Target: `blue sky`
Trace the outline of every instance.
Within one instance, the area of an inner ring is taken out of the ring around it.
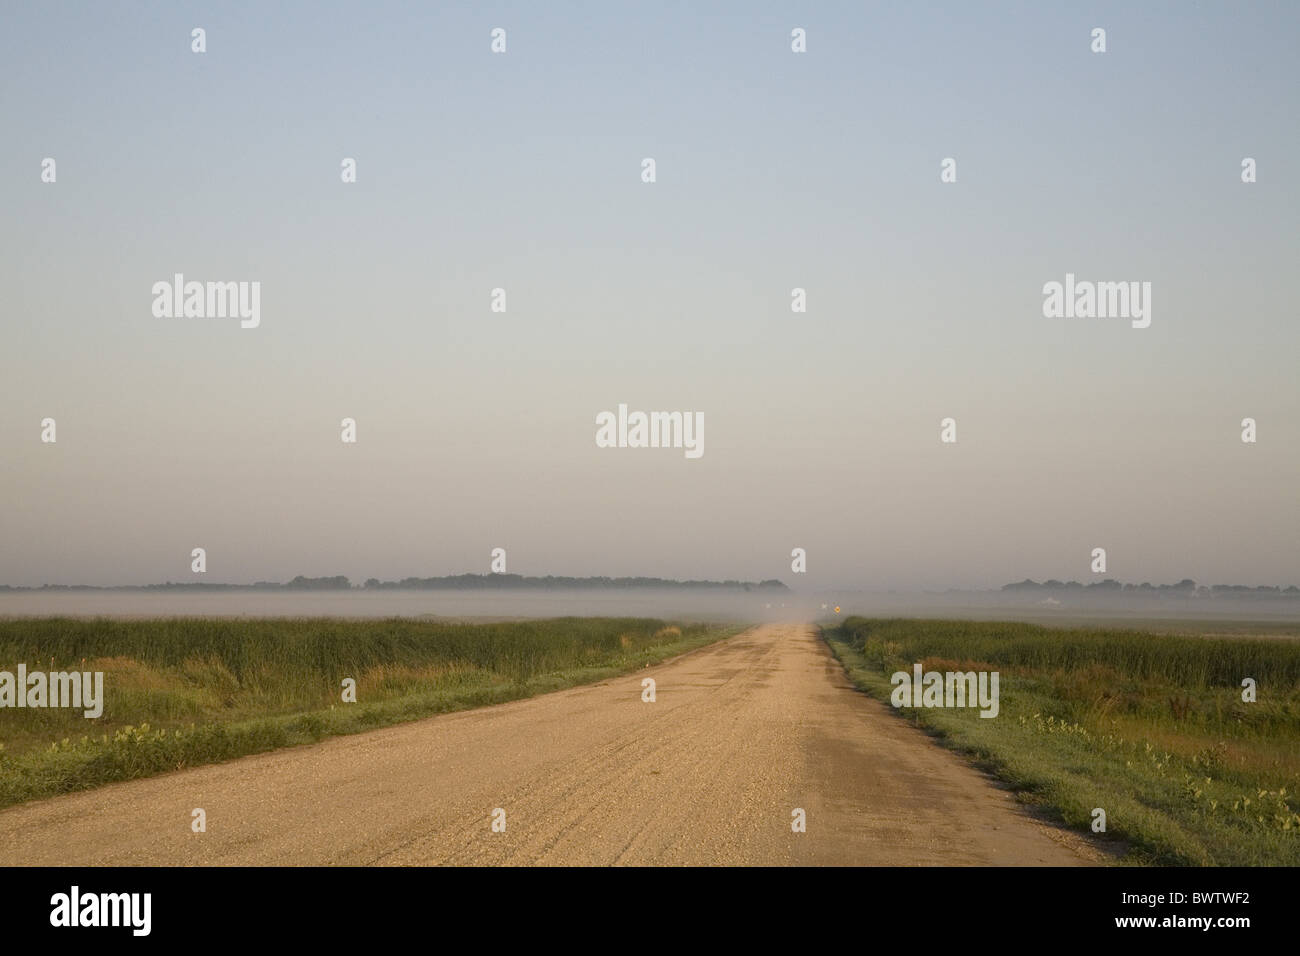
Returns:
[[[3,321],[0,581],[122,583],[187,578],[191,547],[208,548],[211,580],[283,579],[298,573],[389,577],[485,570],[491,547],[506,547],[517,572],[787,578],[791,546],[809,549],[808,586],[985,587],[1024,577],[1086,578],[1091,547],[1107,546],[1113,576],[1131,580],[1300,583],[1300,344],[1295,305],[1300,9],[1292,4],[276,4],[10,4],[0,14]],[[702,410],[708,423],[705,457],[594,446],[594,416],[623,402],[640,409]],[[1069,271],[1085,279],[1151,281],[1154,321],[1142,331],[1121,320],[1045,320],[1040,288]],[[154,318],[149,288],[179,271],[196,280],[260,280],[263,323]],[[958,444],[939,444],[939,419],[958,419]],[[339,443],[341,417],[358,419],[358,445]],[[43,417],[58,419],[58,445],[38,442]],[[1239,421],[1257,418],[1259,443],[1242,445]],[[957,159],[958,183],[939,183],[940,160]],[[1259,182],[1240,183],[1242,157],[1258,160]],[[340,183],[341,158],[357,158],[358,182]],[[492,288],[507,288],[508,312],[488,311]],[[808,289],[808,313],[790,313],[794,286]],[[808,53],[790,52],[791,28],[807,29]],[[489,52],[492,28],[507,30],[507,54]],[[1106,28],[1108,52],[1090,52],[1090,30]],[[57,184],[39,182],[45,156],[57,159]],[[207,53],[189,51],[194,26],[207,30]],[[657,160],[657,183],[639,181],[645,156]]]

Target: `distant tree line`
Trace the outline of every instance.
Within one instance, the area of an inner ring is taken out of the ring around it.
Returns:
[[[364,588],[370,590],[409,589],[437,589],[460,590],[508,588],[554,589],[632,589],[645,588],[757,590],[789,590],[783,582],[773,579],[755,583],[736,580],[719,581],[666,579],[654,577],[580,577],[558,576],[528,577],[515,574],[466,574],[451,576],[424,578],[409,577],[398,581],[381,581],[372,577],[365,582]]]
[[[0,591],[149,591],[168,590],[241,591],[328,590],[346,590],[358,587],[368,590],[583,589],[650,589],[654,588],[765,591],[788,591],[788,587],[776,578],[755,583],[735,580],[720,581],[678,580],[650,577],[568,577],[562,576],[528,577],[515,574],[463,574],[451,576],[422,578],[410,577],[397,581],[382,581],[372,577],[360,586],[354,586],[345,575],[311,578],[300,575],[285,583],[261,581],[250,585],[192,582],[168,582],[161,584],[102,587],[90,585],[43,585],[39,587],[14,587],[0,584]]]

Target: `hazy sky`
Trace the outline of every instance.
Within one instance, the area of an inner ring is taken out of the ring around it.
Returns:
[[[207,548],[209,581],[282,580],[297,574],[387,578],[487,570],[491,548],[506,547],[512,573],[781,578],[798,587],[934,588],[995,586],[1028,576],[1088,579],[1091,549],[1107,548],[1109,577],[1138,580],[1300,584],[1300,340],[1296,292],[1300,212],[1300,4],[639,3],[375,4],[5,4],[0,13],[0,276],[0,584],[189,581],[191,548]],[[261,281],[261,327],[241,330],[238,319],[155,318],[151,286],[179,272],[191,280]],[[618,406],[704,413],[705,453],[595,446],[595,415]],[[1043,284],[1066,276],[1152,283],[1152,320],[1043,318]],[[794,546],[808,549],[808,575],[790,574]],[[358,443],[340,441],[341,418],[357,419]],[[1258,183],[1241,183],[1242,157],[1258,161]],[[40,442],[42,418],[57,419],[57,444]],[[807,289],[807,313],[791,313],[791,288]],[[939,423],[956,418],[957,444],[941,444]],[[1258,443],[1239,440],[1245,416],[1258,420]],[[342,158],[357,159],[358,182],[341,183]],[[939,182],[944,157],[957,159],[957,183]],[[1092,28],[1106,28],[1107,53],[1090,52]],[[206,29],[207,53],[191,53],[191,28]],[[790,52],[792,28],[807,30],[807,53]],[[506,29],[507,53],[490,52],[492,28]],[[42,158],[57,160],[57,183],[41,183]],[[507,289],[507,313],[489,310],[494,287]],[[641,182],[642,158],[655,158],[657,182]]]

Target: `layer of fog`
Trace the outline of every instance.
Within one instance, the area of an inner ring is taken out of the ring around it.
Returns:
[[[1293,597],[1174,596],[1101,593],[1060,593],[957,592],[904,594],[851,591],[798,593],[629,589],[625,590],[368,591],[357,589],[346,591],[230,592],[165,592],[109,591],[0,593],[0,616],[76,616],[143,617],[171,616],[256,617],[427,617],[461,619],[503,619],[569,616],[629,616],[677,620],[753,622],[832,619],[849,615],[1021,620],[1048,623],[1115,622],[1153,620],[1300,622],[1300,599]]]

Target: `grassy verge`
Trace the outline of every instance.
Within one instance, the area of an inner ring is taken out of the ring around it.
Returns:
[[[15,673],[21,661],[29,671],[101,671],[104,675],[103,715],[87,720],[81,710],[58,708],[0,708],[0,806],[367,730],[440,713],[503,702],[620,675],[735,634],[740,627],[715,625],[674,625],[651,619],[576,618],[485,624],[458,624],[401,619],[362,621],[323,619],[192,619],[125,620],[44,618],[0,621],[0,669]],[[356,681],[356,703],[342,702],[343,679]]]
[[[1300,641],[1223,639],[1122,630],[1056,629],[1017,623],[848,619],[822,633],[856,687],[889,702],[892,674],[921,663],[925,671],[999,671],[1001,712],[995,719],[980,718],[976,709],[901,708],[896,711],[1011,784],[1023,801],[1039,805],[1070,826],[1090,831],[1095,807],[1106,811],[1106,837],[1127,843],[1126,862],[1183,865],[1300,865],[1300,649]],[[1247,676],[1258,682],[1257,702],[1243,703],[1241,682]]]

